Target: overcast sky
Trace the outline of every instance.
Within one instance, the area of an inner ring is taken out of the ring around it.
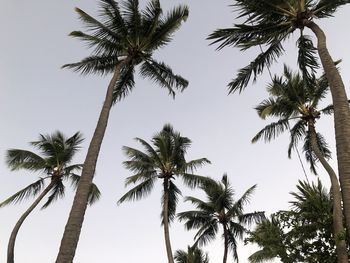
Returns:
[[[264,74],[256,84],[252,84],[241,94],[227,95],[227,84],[241,67],[246,66],[259,50],[243,53],[236,49],[227,48],[219,52],[204,39],[216,28],[229,27],[234,23],[231,1],[161,0],[164,10],[183,2],[190,6],[190,18],[175,35],[174,41],[154,56],[170,65],[174,71],[191,81],[189,87],[174,100],[168,96],[167,91],[156,86],[152,82],[136,78],[136,88],[130,96],[113,108],[98,163],[95,182],[100,188],[103,195],[100,201],[87,211],[74,263],[127,262],[165,263],[166,259],[163,231],[160,225],[160,184],[147,199],[132,203],[127,203],[117,206],[117,201],[125,192],[124,179],[131,174],[121,166],[125,159],[121,150],[123,145],[139,147],[132,138],[139,137],[148,140],[166,123],[170,123],[185,136],[193,140],[187,159],[206,157],[213,163],[201,169],[197,173],[219,179],[223,173],[227,173],[238,197],[252,185],[258,184],[257,190],[245,212],[263,210],[268,214],[289,207],[290,191],[294,191],[297,180],[305,178],[296,155],[291,160],[287,158],[288,134],[269,144],[259,143],[252,145],[249,140],[267,123],[259,119],[253,108],[266,97],[265,87],[269,80],[268,74]],[[70,31],[83,29],[73,8],[77,6],[91,14],[96,14],[98,1],[88,0],[33,1],[3,0],[0,11],[0,22],[2,35],[0,43],[0,112],[2,120],[0,142],[0,201],[37,179],[39,175],[22,172],[10,172],[4,163],[5,150],[11,148],[31,149],[27,143],[36,140],[39,134],[51,133],[58,129],[69,136],[78,131],[82,132],[86,138],[83,149],[76,156],[75,163],[83,163],[88,143],[92,135],[110,76],[83,76],[60,68],[63,64],[77,61],[89,54],[84,44],[67,36]],[[41,263],[54,262],[73,198],[72,190],[67,186],[66,197],[44,210],[37,209],[27,218],[18,235],[15,252],[16,262],[32,262]],[[349,47],[350,37],[347,33],[350,10],[348,6],[338,11],[337,16],[320,22],[328,37],[329,49],[334,59],[343,59],[341,69],[345,84],[349,85],[350,66]],[[11,230],[20,216],[31,203],[31,199],[19,205],[0,208],[0,262],[5,262],[7,243]],[[184,249],[193,242],[194,232],[186,232],[181,224],[175,221],[170,230],[173,250]],[[296,62],[296,34],[286,45],[287,54],[272,69],[273,73],[281,73],[284,61],[295,68]],[[325,135],[334,152],[333,120],[329,117],[318,122],[318,129]],[[205,247],[213,263],[221,261],[223,250],[221,239]],[[238,252],[241,262],[247,262],[247,258],[257,248],[240,245]],[[185,195],[203,196],[199,191],[191,191],[176,180]],[[320,177],[325,184],[329,185],[327,176],[320,167]],[[183,211],[191,207],[180,200],[178,211]],[[310,180],[316,178],[307,171]],[[331,103],[328,97],[323,104]]]

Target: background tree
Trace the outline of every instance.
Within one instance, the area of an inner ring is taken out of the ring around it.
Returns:
[[[72,262],[77,245],[87,205],[89,191],[94,175],[100,149],[108,121],[110,110],[113,104],[128,95],[132,90],[135,84],[134,75],[137,66],[139,66],[139,72],[141,76],[150,79],[168,90],[171,95],[175,95],[174,89],[182,91],[187,87],[188,82],[180,76],[174,74],[169,66],[152,58],[154,52],[168,44],[172,39],[173,34],[187,18],[189,9],[185,6],[179,6],[163,15],[159,0],[150,0],[144,10],[139,11],[139,0],[126,0],[121,2],[122,10],[116,0],[100,0],[100,6],[99,21],[78,8],[76,10],[87,29],[87,33],[79,31],[73,31],[70,35],[80,39],[93,48],[92,55],[76,63],[68,64],[63,66],[85,74],[93,73],[102,75],[112,73],[113,76],[108,86],[104,103],[92,138],[90,143],[82,172],[82,179],[79,183],[70,214],[67,222],[56,262],[61,263]]]
[[[332,208],[333,204],[332,200],[332,196],[323,186],[319,180],[315,183],[310,184],[300,180],[297,186],[298,192],[292,192],[293,200],[289,203],[293,204],[290,210],[283,210],[271,215],[271,219],[267,219],[256,226],[255,230],[250,233],[246,241],[257,244],[261,249],[254,253],[249,258],[249,262],[255,263],[268,261],[277,257],[284,263],[301,262],[309,263],[324,262],[336,262],[337,258],[333,231]]]
[[[237,239],[242,240],[244,235],[247,231],[246,227],[255,222],[259,222],[265,217],[263,212],[244,213],[244,207],[249,201],[256,187],[256,184],[250,188],[236,201],[234,199],[234,191],[230,184],[226,175],[224,175],[220,181],[209,180],[201,185],[201,189],[205,192],[207,200],[205,201],[189,196],[185,198],[185,201],[189,201],[196,206],[197,210],[186,211],[178,214],[179,221],[185,221],[185,228],[188,230],[195,229],[199,230],[194,237],[195,241],[195,245],[202,246],[215,239],[221,226],[223,230],[224,248],[223,263],[227,263],[228,250],[231,250],[234,260],[238,261],[237,246]]]
[[[162,211],[161,215],[164,232],[168,261],[170,263],[174,262],[171,246],[169,231],[169,224],[175,219],[176,207],[181,190],[174,183],[175,177],[180,177],[186,185],[192,188],[196,187],[201,182],[207,179],[203,177],[193,174],[195,169],[205,164],[210,162],[205,158],[188,161],[186,161],[185,156],[187,150],[190,146],[191,142],[189,138],[181,136],[180,133],[175,131],[171,125],[166,124],[161,131],[154,136],[151,141],[152,145],[139,138],[135,139],[141,143],[145,150],[144,152],[130,147],[123,147],[124,152],[130,160],[124,162],[125,167],[135,174],[126,179],[126,186],[133,184],[140,183],[127,192],[118,202],[131,201],[138,200],[148,195],[153,189],[155,182],[160,179],[163,183],[163,191],[161,200],[162,206]]]
[[[270,97],[259,104],[256,109],[260,117],[264,119],[267,117],[278,117],[278,121],[265,126],[252,140],[254,142],[262,138],[269,141],[285,130],[290,130],[291,139],[288,149],[288,155],[291,156],[292,148],[295,147],[300,139],[304,139],[304,152],[313,172],[316,173],[315,163],[318,159],[327,172],[330,178],[334,204],[333,208],[334,232],[337,246],[338,262],[348,263],[347,247],[345,240],[341,238],[345,230],[343,224],[342,198],[337,175],[327,161],[331,156],[330,151],[322,135],[316,131],[315,124],[322,114],[333,114],[333,105],[330,105],[318,111],[319,103],[326,95],[329,90],[329,87],[325,76],[312,80],[306,81],[298,74],[294,74],[285,65],[283,77],[274,77],[273,82],[269,85],[268,90]],[[296,121],[291,129],[290,127],[290,121]]]
[[[187,249],[187,251],[181,250],[177,250],[175,253],[174,258],[176,263],[209,263],[209,259],[208,254],[203,252],[202,250],[195,246],[188,246]]]
[[[254,80],[263,72],[264,68],[268,67],[284,53],[283,44],[295,31],[300,31],[300,36],[297,41],[298,49],[298,64],[304,79],[310,80],[318,65],[315,55],[317,50],[330,87],[333,100],[336,144],[339,176],[342,189],[347,228],[350,229],[350,161],[350,140],[350,112],[344,84],[332,58],[327,49],[325,32],[315,23],[315,20],[330,17],[342,6],[349,3],[349,0],[335,0],[331,1],[321,0],[268,0],[238,0],[232,5],[239,10],[238,18],[244,19],[243,23],[235,24],[233,28],[218,29],[209,36],[213,43],[220,43],[218,49],[231,45],[246,50],[252,47],[266,45],[267,49],[260,54],[247,66],[241,69],[236,78],[229,83],[229,92],[241,91],[247,86],[252,75],[254,75]],[[313,45],[311,38],[303,34],[305,28],[310,28],[317,38],[317,49]]]
[[[40,179],[19,191],[1,203],[0,207],[15,203],[18,203],[25,199],[32,197],[37,197],[32,204],[19,219],[11,233],[8,245],[7,258],[8,263],[14,263],[14,249],[17,235],[20,228],[27,217],[35,208],[45,196],[49,194],[48,200],[45,203],[42,208],[46,208],[55,200],[64,196],[65,191],[64,180],[69,180],[75,189],[80,179],[76,172],[81,170],[82,164],[71,164],[75,153],[80,149],[80,145],[83,139],[79,132],[75,133],[72,137],[66,138],[61,132],[57,131],[51,135],[40,135],[39,141],[33,141],[30,144],[39,151],[39,154],[26,150],[18,149],[11,149],[7,151],[6,160],[7,165],[12,171],[25,169],[29,171],[42,173],[45,177],[40,177]],[[90,188],[88,201],[90,205],[100,198],[100,192],[94,184]],[[47,180],[51,181],[45,186]]]

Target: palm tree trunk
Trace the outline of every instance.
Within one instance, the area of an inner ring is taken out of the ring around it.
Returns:
[[[228,232],[226,224],[223,224],[224,238],[224,250],[223,263],[226,263],[227,262],[228,248]]]
[[[169,198],[169,180],[170,179],[166,178],[164,180],[164,188],[163,213],[163,224],[164,230],[165,242],[168,260],[168,263],[174,263],[171,245],[170,239],[169,228],[168,208]]]
[[[335,242],[336,246],[337,262],[340,263],[348,263],[347,245],[343,236],[345,230],[343,224],[342,201],[341,193],[339,183],[336,174],[332,168],[325,159],[322,153],[319,148],[317,141],[317,137],[314,122],[310,120],[308,124],[309,133],[311,141],[311,147],[316,156],[329,175],[331,183],[331,189],[333,197],[333,229]]]
[[[313,31],[317,37],[318,43],[317,48],[331,91],[334,108],[334,118],[335,128],[336,146],[338,165],[338,170],[340,183],[344,206],[346,223],[346,228],[350,230],[350,113],[349,106],[344,84],[340,75],[327,49],[326,42],[326,36],[320,27],[312,21],[309,21],[304,24]],[[348,232],[348,236],[350,239],[350,231],[346,231]]]
[[[108,86],[105,98],[94,133],[89,146],[86,158],[85,159],[82,172],[69,216],[61,242],[60,248],[56,259],[56,263],[72,263],[78,242],[88,202],[88,198],[95,171],[97,160],[108,122],[110,112],[113,102],[113,91],[116,83],[119,79],[122,67],[130,60],[127,58],[120,62],[116,67],[112,78]]]
[[[35,200],[33,203],[22,215],[17,222],[12,231],[9,240],[7,254],[7,263],[14,263],[14,251],[16,239],[19,230],[21,226],[27,217],[35,208],[48,192],[52,189],[55,184],[52,180],[51,182],[44,190]]]

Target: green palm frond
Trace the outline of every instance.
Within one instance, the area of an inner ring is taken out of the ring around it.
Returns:
[[[245,204],[246,205],[250,203],[250,200],[253,194],[257,187],[257,185],[253,185],[253,186],[247,189],[244,193],[232,206],[228,211],[228,215],[230,216],[235,215],[242,215]]]
[[[297,42],[299,55],[298,53],[298,64],[301,71],[303,75],[304,81],[308,81],[312,83],[313,82],[314,74],[316,73],[316,69],[319,68],[319,64],[316,56],[317,52],[317,50],[313,45],[313,43],[310,37],[302,34],[298,40]]]
[[[305,122],[304,120],[300,120],[296,122],[290,130],[290,142],[288,148],[288,157],[291,158],[293,148],[297,147],[298,142],[307,134],[306,129]]]
[[[233,255],[233,259],[237,262],[238,262],[237,243],[236,238],[233,231],[231,230],[233,229],[229,229],[232,231],[228,231],[228,242],[229,248]]]
[[[320,18],[324,18],[331,17],[336,10],[342,6],[349,3],[349,1],[347,0],[334,0],[330,1],[326,0],[319,0],[317,5],[315,7],[313,13],[315,17]]]
[[[122,16],[128,29],[130,36],[132,40],[135,44],[140,44],[138,43],[133,41],[137,41],[137,39],[140,33],[141,27],[141,15],[139,9],[139,1],[137,0],[127,0],[122,2],[122,6],[123,8],[122,12]]]
[[[149,59],[144,61],[140,68],[140,73],[143,77],[148,78],[156,83],[162,87],[168,89],[169,93],[173,96],[176,94],[173,87],[182,92],[188,85],[188,81],[178,75],[176,75],[172,72],[171,68],[162,62],[158,62],[152,59]]]
[[[128,96],[134,88],[135,84],[134,76],[135,70],[134,66],[132,64],[128,64],[121,70],[119,79],[118,80],[113,91],[113,103],[120,101],[124,98]]]
[[[43,188],[44,184],[44,180],[45,179],[41,178],[40,179],[24,188],[2,202],[0,203],[0,207],[15,203],[15,204],[19,203],[25,199],[27,199],[31,197],[35,197]]]
[[[231,81],[228,85],[229,89],[229,93],[232,93],[236,91],[242,92],[243,90],[248,84],[251,78],[252,74],[254,75],[253,81],[256,81],[257,75],[261,74],[265,67],[270,67],[274,61],[282,55],[283,49],[282,45],[281,45],[280,41],[277,41],[270,45],[270,46],[267,50],[258,55],[256,59],[252,61],[249,65],[239,70],[236,78]]]
[[[216,219],[212,219],[204,224],[203,225],[198,231],[194,238],[196,241],[195,240],[195,245],[202,246],[204,246],[215,239],[216,236],[218,231],[218,223]]]
[[[55,182],[54,187],[51,189],[50,194],[47,201],[44,204],[41,209],[44,209],[48,207],[53,202],[60,198],[63,198],[65,194],[65,187],[62,182],[62,180],[58,180],[56,181]]]
[[[274,139],[282,133],[287,130],[289,130],[289,119],[281,119],[276,122],[273,122],[268,125],[267,125],[253,137],[251,141],[254,143],[263,138],[265,142],[268,142]]]
[[[255,223],[256,224],[262,222],[265,218],[265,213],[260,211],[256,212],[248,213],[246,213],[239,216],[239,221],[245,225],[249,226]]]
[[[187,248],[187,252],[183,250],[178,250],[175,252],[174,259],[176,263],[209,263],[209,259],[208,254],[203,252],[202,250],[195,246],[191,246],[193,247],[188,246]]]
[[[304,140],[303,151],[305,155],[305,157],[307,161],[310,165],[310,169],[313,173],[317,175],[316,164],[318,160],[312,149],[311,142],[310,134],[308,133]],[[331,152],[327,143],[324,137],[319,133],[316,134],[317,143],[318,147],[322,154],[325,159],[327,160],[331,158]]]
[[[85,75],[93,73],[94,74],[105,75],[113,72],[120,61],[118,56],[105,56],[107,55],[98,56],[92,55],[81,60],[80,62],[67,64],[63,65],[62,68],[68,68],[72,69],[76,72],[80,72],[81,74]]]
[[[185,221],[186,221],[184,225],[186,230],[198,229],[200,228],[210,220],[211,218],[210,214],[209,214],[206,212],[201,211],[197,210],[192,210],[194,211],[190,211],[182,212],[177,214],[177,217],[180,222]]]
[[[119,199],[118,204],[120,204],[124,202],[125,201],[136,201],[141,199],[149,195],[151,192],[154,186],[155,180],[158,178],[156,177],[150,177],[150,178],[144,181],[130,190]]]
[[[185,185],[193,189],[199,186],[207,183],[213,180],[205,176],[196,175],[194,174],[184,173],[181,177]]]
[[[251,255],[249,256],[248,261],[251,263],[261,263],[270,261],[277,257],[277,255],[274,255],[270,250],[264,249],[262,249],[255,252]]]
[[[11,149],[6,152],[6,163],[8,166],[12,171],[16,170],[23,169],[34,171],[36,171],[41,170],[46,168],[46,163],[45,159],[34,153],[30,151],[18,149]]]
[[[179,29],[182,23],[186,21],[189,13],[189,8],[184,5],[179,5],[168,12],[162,20],[160,20],[158,26],[154,32],[149,38],[148,44],[146,47],[148,51],[152,51],[162,47],[170,43],[172,39],[173,33]]]
[[[182,195],[180,190],[170,179],[169,183],[168,192],[168,217],[169,223],[174,221],[176,214],[176,207],[180,196]],[[162,226],[164,223],[164,211],[161,212]],[[165,193],[163,191],[162,202],[162,206],[164,209],[164,195]]]

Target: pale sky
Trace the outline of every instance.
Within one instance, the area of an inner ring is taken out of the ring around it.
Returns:
[[[191,7],[189,19],[175,35],[172,43],[156,54],[157,58],[172,66],[173,71],[190,80],[190,86],[174,100],[168,96],[167,91],[156,86],[150,81],[137,78],[136,87],[132,94],[113,108],[98,163],[95,181],[102,192],[102,199],[87,211],[74,263],[87,263],[114,262],[131,263],[140,262],[165,263],[166,259],[163,231],[160,225],[160,183],[148,198],[134,203],[127,203],[117,206],[117,201],[125,192],[124,179],[132,174],[121,166],[125,159],[121,150],[123,145],[141,148],[132,139],[138,136],[149,141],[154,133],[158,132],[165,123],[170,123],[185,136],[193,140],[187,159],[206,157],[213,163],[197,171],[200,174],[220,179],[226,171],[238,197],[251,186],[258,183],[258,188],[245,212],[265,211],[269,214],[280,209],[288,209],[290,197],[289,192],[294,190],[298,179],[305,178],[295,153],[291,161],[287,157],[288,135],[282,136],[269,144],[259,143],[252,145],[249,140],[267,123],[259,119],[253,107],[266,98],[265,86],[269,80],[267,72],[254,84],[249,85],[243,93],[227,96],[227,84],[235,75],[238,69],[247,65],[258,53],[258,49],[243,53],[233,48],[227,48],[219,52],[204,39],[214,30],[234,24],[234,14],[229,6],[233,1],[161,0],[164,10],[183,2]],[[4,162],[5,151],[10,148],[32,149],[27,143],[36,140],[39,134],[51,133],[58,129],[69,136],[78,131],[82,132],[86,138],[83,149],[76,156],[76,163],[83,162],[87,146],[91,138],[110,77],[84,76],[60,68],[63,64],[77,61],[89,54],[84,44],[67,36],[70,31],[84,29],[73,9],[77,6],[92,15],[96,15],[98,1],[88,0],[33,1],[3,0],[0,11],[0,21],[2,36],[0,43],[0,111],[2,122],[2,133],[0,139],[0,197],[1,201],[37,179],[38,175],[25,172],[10,172]],[[73,195],[67,184],[66,198],[58,201],[45,210],[36,209],[25,221],[18,235],[15,252],[17,263],[26,262],[47,263],[55,260],[63,231],[72,202]],[[348,5],[337,12],[336,17],[319,22],[328,37],[329,50],[334,59],[343,59],[341,70],[345,84],[349,86],[350,61],[348,44],[350,37],[346,29],[350,9]],[[0,262],[5,262],[8,237],[15,223],[31,202],[32,198],[21,204],[0,208]],[[194,232],[186,232],[181,223],[175,221],[170,230],[173,250],[184,249],[193,242]],[[286,46],[286,53],[272,69],[272,73],[281,73],[284,61],[295,69],[296,61],[296,34]],[[325,136],[334,151],[333,119],[328,117],[318,123],[318,128]],[[216,242],[204,247],[213,263],[222,261],[223,247],[219,236]],[[247,262],[247,258],[256,248],[241,244],[238,250],[240,262]],[[191,191],[176,180],[184,195],[204,196],[198,191]],[[329,186],[328,178],[320,166],[320,179]],[[178,208],[179,212],[192,207],[180,200]],[[307,169],[310,180],[316,178]],[[330,97],[323,104],[330,104]]]

